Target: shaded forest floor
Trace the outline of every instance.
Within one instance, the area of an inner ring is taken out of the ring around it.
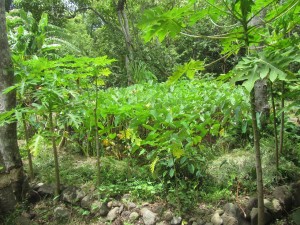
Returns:
[[[134,159],[117,160],[113,155],[101,158],[101,166],[102,184],[97,188],[95,184],[95,178],[96,159],[92,157],[86,157],[73,151],[64,150],[60,152],[60,171],[63,187],[78,187],[86,195],[91,194],[95,197],[88,207],[82,207],[82,203],[76,204],[60,201],[53,196],[45,197],[41,195],[39,201],[34,203],[26,202],[18,207],[15,213],[6,219],[2,224],[79,224],[123,224],[127,225],[134,224],[152,224],[144,222],[142,209],[146,208],[155,214],[156,224],[187,224],[200,225],[209,224],[214,213],[229,202],[245,205],[255,194],[255,177],[254,154],[249,146],[243,149],[225,150],[209,162],[206,171],[206,177],[208,181],[202,183],[203,186],[193,190],[189,190],[174,186],[166,186],[150,172],[149,165],[138,164]],[[274,168],[274,157],[273,150],[268,140],[263,141],[263,161],[265,188],[265,195],[270,195],[275,187],[296,181],[300,176],[300,169],[298,165],[285,158],[281,158],[281,169],[279,174]],[[33,187],[38,183],[53,184],[54,164],[51,150],[45,148],[34,160],[35,179]],[[275,224],[296,224],[291,216],[287,216],[272,222]],[[107,218],[109,213],[117,207],[120,215],[112,220]],[[99,210],[104,204],[111,204],[103,215],[99,215]],[[177,218],[181,218],[180,222],[172,221]],[[137,212],[136,218],[131,213]],[[23,161],[27,169],[27,162]]]

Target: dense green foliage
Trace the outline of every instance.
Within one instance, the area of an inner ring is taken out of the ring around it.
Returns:
[[[14,5],[14,9],[7,14],[10,46],[15,64],[16,84],[4,91],[17,90],[18,104],[17,109],[0,114],[0,125],[18,120],[20,140],[28,136],[29,140],[20,150],[28,150],[33,156],[34,169],[38,179],[48,182],[55,181],[53,173],[48,172],[54,168],[56,155],[51,156],[49,149],[58,147],[58,157],[62,162],[60,175],[64,184],[95,183],[98,170],[94,157],[101,161],[101,184],[97,188],[104,199],[130,192],[135,198],[154,200],[158,197],[163,197],[180,210],[189,210],[199,198],[211,201],[231,198],[236,191],[236,182],[243,182],[245,194],[255,190],[255,176],[254,161],[246,165],[241,172],[226,159],[216,163],[228,153],[234,156],[241,154],[254,158],[251,146],[255,141],[254,133],[251,129],[250,95],[257,80],[267,79],[274,102],[274,113],[268,120],[268,126],[262,127],[259,120],[257,125],[262,137],[262,155],[266,186],[296,179],[299,169],[299,146],[294,148],[292,143],[299,142],[299,65],[300,59],[299,40],[299,0],[276,1],[216,1],[212,0],[200,1],[128,1],[122,12],[123,20],[119,18],[120,12],[115,1],[55,1],[54,5],[49,1],[17,0]],[[274,137],[280,129],[285,134],[284,147],[281,153],[280,166],[275,168]],[[78,156],[87,157],[89,164],[73,165]],[[214,183],[220,172],[225,175],[220,183]],[[261,24],[251,24],[253,19],[261,16]],[[279,115],[282,119],[280,127],[271,127],[271,121],[279,125]],[[260,119],[260,113],[253,114]]]

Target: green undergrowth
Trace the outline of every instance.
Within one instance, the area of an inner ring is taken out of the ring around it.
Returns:
[[[59,152],[59,158],[61,181],[63,185],[73,185],[87,188],[92,186],[104,200],[111,198],[119,198],[130,192],[132,200],[140,201],[155,201],[162,198],[179,211],[187,211],[196,206],[196,202],[204,201],[209,202],[229,201],[234,199],[236,195],[250,195],[256,191],[256,180],[254,151],[252,147],[251,121],[248,113],[249,107],[247,95],[243,89],[229,84],[223,84],[213,81],[209,82],[196,80],[192,81],[183,80],[171,86],[164,84],[143,84],[135,85],[125,88],[113,88],[105,90],[99,90],[98,129],[101,148],[101,170],[100,177],[101,185],[96,187],[95,127],[93,101],[80,101],[80,110],[72,111],[72,108],[55,115],[57,146],[64,134],[67,141],[66,145]],[[285,136],[284,151],[280,157],[280,162],[278,172],[275,167],[275,149],[271,124],[270,128],[262,133],[261,146],[264,175],[264,183],[267,188],[293,181],[299,177],[300,156],[298,140],[298,127],[289,125]],[[41,126],[45,130],[32,137],[29,145],[34,157],[34,169],[37,180],[49,183],[54,183],[54,162],[49,137],[45,120],[34,126]],[[67,126],[62,122],[66,113],[72,116],[73,122],[68,121]],[[26,158],[26,152],[24,144],[21,148],[22,157]],[[84,99],[85,92],[79,98]],[[93,99],[93,92],[88,98]],[[44,131],[48,136],[42,136]]]

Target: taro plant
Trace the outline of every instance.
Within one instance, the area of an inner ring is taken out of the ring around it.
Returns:
[[[206,144],[211,145],[217,137],[226,135],[227,130],[231,129],[235,122],[249,117],[245,113],[248,109],[247,98],[242,89],[235,89],[232,85],[215,82],[208,83],[196,80],[192,82],[183,80],[170,86],[165,84],[152,84],[136,85],[125,88],[104,90],[99,92],[99,102],[103,103],[99,110],[102,133],[106,138],[102,142],[108,149],[107,154],[112,154],[118,157],[130,156],[149,162],[153,175],[167,182],[186,178],[199,178],[204,175],[205,163],[208,155],[205,155]],[[201,91],[203,95],[198,95]],[[118,149],[120,145],[124,147]]]

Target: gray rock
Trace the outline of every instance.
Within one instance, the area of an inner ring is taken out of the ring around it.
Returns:
[[[129,210],[133,209],[137,207],[135,203],[131,202],[128,203],[128,208]]]
[[[112,225],[124,225],[123,219],[120,217],[118,217],[118,218],[114,220],[115,221],[110,224]]]
[[[222,215],[224,212],[224,210],[220,209],[216,210],[215,213],[218,213],[220,215]]]
[[[236,217],[233,216],[226,213],[224,213],[221,217],[223,221],[223,225],[238,225],[238,221]]]
[[[114,221],[119,215],[119,207],[116,207],[112,209],[108,212],[107,217],[107,221]]]
[[[168,225],[170,224],[166,221],[161,221],[157,223],[155,224],[157,225]]]
[[[88,195],[83,198],[82,199],[80,204],[83,209],[85,209],[90,210],[95,199],[94,198],[92,195]]]
[[[220,215],[219,212],[216,211],[213,215],[211,219],[211,223],[214,225],[219,225],[223,224],[223,220]]]
[[[106,203],[101,203],[99,210],[99,215],[103,217],[107,216],[107,215],[109,212],[109,208],[108,208]]]
[[[188,224],[195,225],[204,225],[205,223],[205,221],[203,219],[199,218],[192,218],[190,219]]]
[[[122,202],[128,202],[131,197],[131,195],[129,194],[124,194],[121,199]]]
[[[38,194],[41,196],[45,196],[49,197],[50,196],[54,196],[55,188],[55,186],[54,185],[46,184],[41,183],[37,190]]]
[[[157,218],[156,214],[151,211],[150,210],[146,208],[142,208],[141,210],[141,214],[144,222],[145,224],[146,225],[151,225],[155,224],[155,223],[157,219]]]
[[[96,201],[92,201],[94,202],[92,203],[90,208],[91,212],[91,213],[95,213],[96,214],[99,210],[102,204],[102,203],[97,200],[94,200]]]
[[[258,223],[258,208],[252,208],[250,215],[251,217],[251,225],[257,225]],[[265,224],[269,224],[273,219],[275,219],[265,208],[264,215]]]
[[[129,219],[132,223],[133,222],[135,221],[139,218],[139,214],[136,212],[132,212],[131,214],[130,212]]]
[[[75,187],[67,187],[62,193],[62,197],[63,201],[65,201],[72,204],[79,202],[80,202],[85,195],[83,191],[79,188]]]
[[[282,208],[280,203],[278,199],[274,199],[271,201],[267,199],[264,199],[264,205],[272,214],[276,214],[277,217],[279,217],[282,212],[283,209]]]
[[[197,219],[197,221],[196,219],[197,225],[204,225],[205,223],[205,221],[201,219]]]
[[[62,222],[60,221],[64,221],[68,220],[68,219],[70,215],[70,213],[68,209],[64,207],[60,206],[58,208],[57,206],[54,210],[54,217],[56,220]]]
[[[297,182],[291,185],[292,192],[293,196],[293,204],[295,207],[299,207],[300,205],[300,181]]]
[[[16,218],[14,222],[15,225],[38,225],[36,224],[38,223],[34,222],[28,218],[27,218],[23,216],[20,216]]]
[[[290,210],[292,206],[292,197],[293,197],[290,189],[287,185],[283,185],[275,188],[272,194],[274,197],[274,198],[279,200],[281,204],[285,209],[286,210]]]
[[[170,210],[165,210],[167,211],[163,212],[162,216],[162,220],[169,221],[171,221],[172,220],[174,215],[173,214]]]
[[[113,200],[114,201],[109,201],[107,204],[107,206],[110,208],[115,207],[119,207],[123,204],[121,202]]]
[[[251,197],[248,202],[244,210],[245,215],[245,219],[249,220],[250,222],[251,218],[251,214],[250,216],[252,208],[257,208],[258,204],[258,200],[257,197]]]
[[[170,223],[172,225],[177,225],[181,224],[182,220],[182,218],[180,217],[173,217]]]
[[[124,205],[122,203],[119,208],[119,213],[121,214],[122,213],[124,209]]]
[[[131,212],[129,211],[122,211],[121,216],[121,217],[126,218],[128,218],[130,216]]]
[[[225,204],[223,208],[224,208],[224,212],[228,215],[236,218],[238,217],[240,213],[239,209],[237,205],[232,203],[229,203]]]

